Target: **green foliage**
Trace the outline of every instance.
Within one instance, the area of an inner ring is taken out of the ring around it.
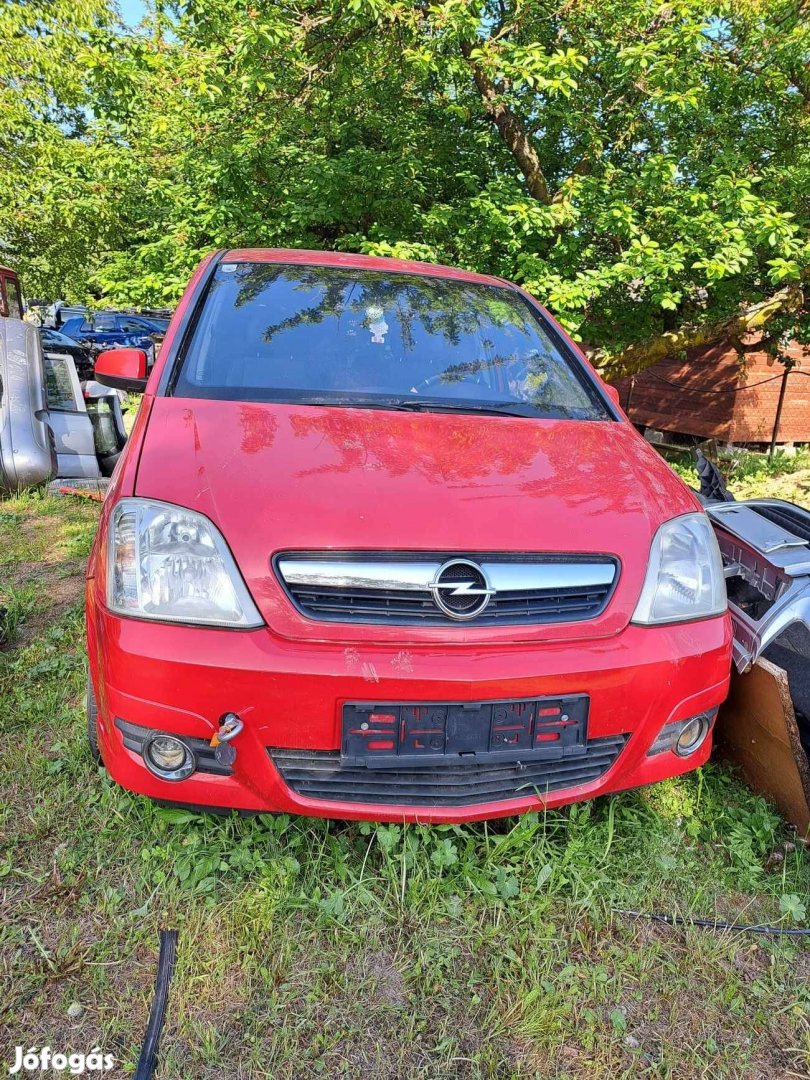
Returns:
[[[726,480],[728,488],[737,499],[760,497],[780,498],[806,506],[810,495],[810,452],[802,450],[790,454],[780,450],[771,458],[761,453],[734,450],[722,452],[717,463]],[[686,483],[695,488],[699,486],[694,454],[685,451],[674,456],[668,455],[668,463]]]
[[[24,275],[27,291],[162,305],[176,300],[196,261],[211,247],[249,244],[324,247],[447,261],[517,279],[552,307],[568,328],[587,341],[614,350],[667,329],[718,321],[748,303],[805,279],[810,265],[810,23],[795,0],[704,0],[547,3],[543,0],[441,0],[417,5],[395,0],[325,0],[259,5],[243,0],[184,0],[154,7],[140,28],[121,26],[109,0],[38,0],[6,5],[0,16],[0,140],[5,181],[0,192],[0,244]],[[549,198],[532,197],[524,165],[503,139],[482,90],[486,84],[532,146]],[[779,325],[781,337],[808,330],[802,304]]]

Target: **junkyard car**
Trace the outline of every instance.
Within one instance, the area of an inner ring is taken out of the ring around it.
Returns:
[[[93,357],[89,350],[68,336],[51,328],[40,326],[39,330],[43,351],[48,352],[55,352],[72,357],[79,380],[92,378],[93,370]]]
[[[728,691],[731,633],[719,545],[697,498],[640,438],[579,350],[531,296],[503,281],[445,267],[350,255],[295,251],[235,250],[213,254],[198,268],[172,321],[103,510],[86,581],[90,741],[117,782],[138,793],[193,805],[355,818],[451,822],[501,816],[646,784],[692,769],[708,759],[714,714]],[[97,379],[127,389],[144,389],[145,354],[124,349],[98,357]]]
[[[126,440],[119,395],[92,381],[81,381],[73,352],[64,351],[58,342],[54,345],[34,325],[17,318],[0,318],[0,493],[16,491],[55,478],[94,480],[111,474]]]
[[[100,312],[93,316],[75,317],[66,321],[62,327],[61,332],[78,342],[83,342],[105,347],[116,345],[134,345],[145,347],[162,338],[168,325],[168,320],[124,313]]]
[[[47,406],[43,355],[36,327],[18,318],[0,317],[0,493],[43,482],[56,473],[56,455],[46,420]]]

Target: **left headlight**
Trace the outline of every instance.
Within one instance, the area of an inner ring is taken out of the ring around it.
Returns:
[[[712,525],[704,513],[695,512],[670,520],[659,528],[652,542],[646,578],[631,622],[648,625],[695,620],[723,613],[728,608],[722,559]]]
[[[137,498],[120,500],[113,511],[110,524],[107,587],[107,606],[114,612],[131,617],[205,625],[247,628],[262,626],[262,621],[222,535],[209,519],[199,513],[167,503]]]

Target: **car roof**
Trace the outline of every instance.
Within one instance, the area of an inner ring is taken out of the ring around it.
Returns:
[[[222,262],[287,263],[297,265],[328,266],[349,269],[370,270],[438,277],[497,286],[515,288],[512,283],[499,278],[438,264],[351,253],[316,250],[276,248],[242,248],[226,250],[222,255]]]
[[[93,321],[100,316],[107,318],[134,318],[149,323],[167,324],[170,320],[164,316],[155,316],[132,312],[101,311],[97,311],[92,313],[85,312],[85,314],[73,315],[64,321],[63,326],[75,322]]]

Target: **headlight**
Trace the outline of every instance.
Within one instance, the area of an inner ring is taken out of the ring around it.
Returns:
[[[211,521],[201,514],[170,504],[144,499],[122,499],[114,509],[110,525],[107,600],[108,608],[122,615],[164,621],[246,628],[260,626],[262,621],[223,538]]]
[[[725,612],[727,605],[724,572],[718,544],[709,519],[698,511],[670,520],[659,528],[653,540],[646,577],[632,622],[649,625],[699,619]]]

